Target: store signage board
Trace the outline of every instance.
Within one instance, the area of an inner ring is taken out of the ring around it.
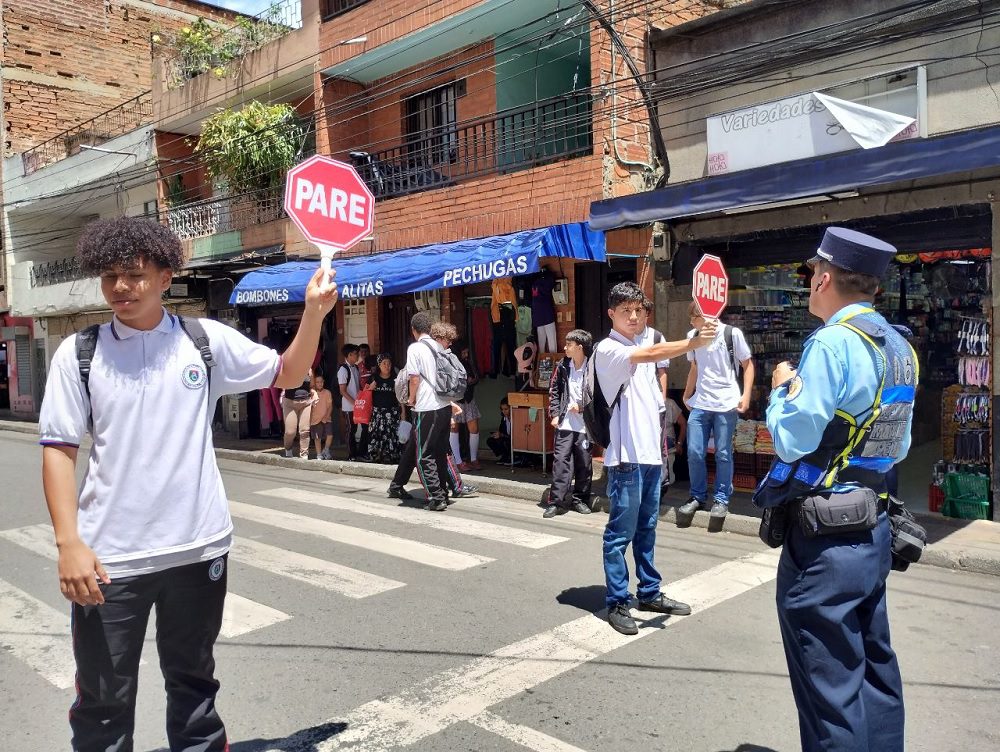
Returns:
[[[721,315],[726,306],[728,298],[729,279],[722,262],[719,257],[707,254],[702,257],[694,268],[693,277],[693,299],[705,317],[711,319],[718,319]]]
[[[321,155],[315,155],[289,170],[286,180],[285,199],[285,211],[306,238],[321,249],[324,270],[329,270],[332,257],[338,251],[347,249],[370,234],[373,228],[375,199],[370,190],[352,166]]]
[[[708,175],[719,175],[774,164],[880,145],[886,142],[924,137],[926,127],[926,77],[921,67],[799,95],[709,117],[706,122]]]

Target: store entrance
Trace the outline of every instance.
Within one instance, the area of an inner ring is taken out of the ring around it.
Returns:
[[[392,355],[393,361],[397,368],[402,368],[406,361],[407,349],[413,341],[411,330],[411,320],[416,311],[416,306],[412,293],[387,297],[382,299],[382,320],[384,324],[382,335],[382,349]]]
[[[633,256],[626,258],[609,258],[607,262],[602,264],[587,263],[575,264],[576,314],[577,327],[592,333],[595,342],[607,336],[611,328],[610,321],[607,315],[607,300],[610,289],[620,282],[627,281],[637,282],[636,260]]]

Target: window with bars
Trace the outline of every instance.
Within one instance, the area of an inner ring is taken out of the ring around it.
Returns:
[[[443,86],[405,99],[405,125],[407,153],[411,160],[427,166],[454,163],[458,157],[458,145],[456,101],[461,92],[464,81]]]
[[[321,4],[322,20],[325,21],[340,15],[352,9],[365,4],[370,0],[322,0]]]

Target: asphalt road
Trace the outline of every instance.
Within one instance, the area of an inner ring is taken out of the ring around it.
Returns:
[[[635,638],[621,637],[594,613],[604,605],[600,544],[604,515],[570,515],[544,521],[534,504],[496,497],[462,500],[443,515],[400,506],[384,497],[384,482],[225,461],[223,471],[236,522],[227,619],[216,653],[222,689],[218,703],[229,730],[232,752],[396,749],[572,752],[627,749],[761,752],[798,750],[796,719],[774,611],[775,554],[750,537],[662,526],[656,555],[669,595],[695,604],[692,617],[649,619]],[[40,481],[40,451],[30,436],[0,432],[0,475],[3,489],[0,534],[0,735],[5,750],[40,752],[70,749],[66,712],[73,698],[67,605],[59,593]],[[908,750],[992,751],[1000,747],[996,710],[1000,695],[1000,578],[924,567],[891,576],[890,603],[893,632],[906,686]],[[165,749],[163,685],[151,640],[140,673],[136,750]]]

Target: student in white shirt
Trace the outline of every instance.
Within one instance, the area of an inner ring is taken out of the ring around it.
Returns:
[[[344,360],[338,367],[338,381],[341,400],[342,426],[348,438],[348,461],[358,460],[358,439],[356,435],[356,425],[353,419],[354,403],[360,388],[361,381],[359,369],[357,365],[360,351],[358,345],[347,343],[340,349]]]
[[[160,299],[185,261],[179,239],[163,225],[148,219],[125,217],[93,222],[84,229],[77,251],[83,271],[99,276],[102,292],[114,315],[111,323],[100,326],[85,389],[74,334],[62,343],[52,359],[39,424],[43,456],[43,485],[58,549],[58,575],[62,594],[72,602],[72,639],[77,668],[77,697],[70,710],[73,750],[131,750],[138,669],[150,610],[156,608],[156,639],[167,696],[167,732],[170,749],[220,752],[227,748],[226,731],[216,709],[213,646],[221,628],[232,523],[212,444],[211,423],[217,399],[225,394],[298,386],[315,353],[323,319],[337,301],[336,285],[326,285],[319,269],[308,285],[302,320],[296,337],[282,356],[216,321],[199,320],[209,340],[211,360],[207,364],[177,318],[164,311]],[[77,489],[75,471],[79,445],[88,431],[94,439],[82,485]]]
[[[691,363],[683,398],[690,411],[688,419],[688,463],[691,487],[689,500],[676,511],[681,515],[690,516],[708,503],[706,456],[710,437],[714,437],[716,476],[710,516],[721,520],[726,516],[733,487],[733,469],[732,446],[738,415],[748,410],[752,393],[755,372],[751,351],[740,328],[719,325],[713,343],[695,353],[687,354]],[[689,309],[692,333],[704,326],[706,320],[693,302]],[[734,358],[742,368],[743,376],[741,385],[734,366]],[[731,330],[733,353],[728,350],[725,332]]]
[[[554,441],[552,480],[548,501],[542,517],[549,518],[572,510],[585,515],[591,513],[590,503],[592,479],[592,462],[589,442],[582,414],[583,382],[588,360],[593,350],[593,341],[590,332],[576,328],[566,335],[564,346],[565,357],[556,367],[551,378],[549,390],[549,415],[552,427],[556,430]]]
[[[715,334],[714,325],[709,324],[693,338],[644,346],[636,344],[645,320],[645,295],[635,282],[622,282],[610,290],[608,314],[613,326],[610,335],[598,344],[592,356],[599,387],[609,406],[618,400],[610,415],[610,440],[604,454],[604,464],[607,469],[610,511],[603,542],[609,624],[622,634],[636,634],[638,629],[629,609],[629,576],[624,551],[632,544],[639,584],[637,591],[639,610],[686,616],[691,612],[690,606],[668,598],[660,590],[661,578],[653,562],[662,468],[660,409],[662,397],[649,373],[639,367],[643,364],[653,364],[709,344]]]
[[[448,507],[446,484],[439,471],[447,462],[447,451],[450,431],[451,409],[449,402],[440,397],[435,390],[437,371],[435,351],[444,350],[431,336],[432,319],[427,312],[419,312],[411,318],[411,332],[415,342],[408,347],[405,368],[409,378],[409,400],[406,405],[411,408],[413,427],[407,444],[402,451],[401,459],[387,493],[390,498],[409,499],[414,498],[404,487],[415,467],[427,495],[427,508],[433,511],[445,511]]]

